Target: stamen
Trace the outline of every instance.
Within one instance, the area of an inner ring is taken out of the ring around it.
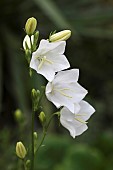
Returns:
[[[50,64],[53,64],[53,62],[45,58],[43,59]]]
[[[76,116],[86,116],[88,114],[76,114]]]
[[[71,90],[68,88],[65,88],[61,89],[61,91],[67,90]]]
[[[39,71],[40,70],[44,62],[44,58],[42,58],[40,63],[38,67]]]
[[[79,118],[74,117],[76,118],[74,119],[80,122],[81,123],[86,124],[89,123]]]
[[[43,62],[48,62],[49,64],[53,64],[53,62],[47,59],[46,60],[46,56],[43,57],[39,56],[41,57],[37,56],[36,58],[40,60],[38,61],[41,61],[38,67],[38,69],[41,69],[42,65],[45,63]]]
[[[67,89],[60,89],[62,90],[55,89],[53,90],[57,91],[62,95],[69,98],[73,98],[72,97],[61,91],[65,90]]]

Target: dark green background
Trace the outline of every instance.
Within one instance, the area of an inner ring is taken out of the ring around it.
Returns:
[[[50,32],[55,30],[59,31],[65,29],[72,29],[72,36],[67,42],[66,52],[65,53],[73,68],[80,68],[80,74],[79,83],[85,87],[89,92],[85,99],[97,110],[89,121],[89,129],[87,132],[73,140],[65,128],[59,127],[59,123],[56,118],[51,125],[47,139],[44,144],[47,145],[40,150],[40,155],[35,158],[39,161],[36,160],[36,170],[90,170],[113,170],[113,89],[113,4],[112,0],[33,0],[0,0],[0,169],[9,170],[20,170],[20,163],[15,155],[15,143],[20,140],[24,141],[28,147],[26,136],[29,137],[31,110],[31,105],[30,92],[33,87],[38,88],[42,85],[46,84],[46,80],[42,77],[34,73],[34,76],[30,79],[28,66],[24,56],[24,53],[22,49],[22,42],[25,35],[24,28],[25,23],[28,18],[34,16],[38,21],[38,30],[40,31],[40,35],[39,39],[47,39]],[[20,128],[14,117],[14,111],[18,108],[20,108],[27,120],[26,125]],[[57,110],[45,100],[44,101],[43,105],[46,105],[43,110],[48,114]],[[36,115],[36,129],[39,128],[41,130],[40,124]]]

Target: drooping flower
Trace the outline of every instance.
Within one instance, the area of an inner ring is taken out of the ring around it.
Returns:
[[[42,74],[47,80],[51,82],[54,78],[55,72],[57,72],[66,69],[70,67],[70,65],[68,61],[63,53],[64,53],[65,49],[66,42],[65,41],[53,42],[50,43],[48,40],[41,40],[39,46],[39,48],[33,53],[32,58],[30,63],[30,67],[35,70],[38,72],[36,73]]]
[[[61,114],[60,117],[60,121],[62,125],[63,126],[68,130],[69,130],[71,136],[74,138],[79,135],[80,135],[85,131],[88,129],[87,122],[86,122],[95,111],[95,110],[90,104],[85,101],[82,100],[82,102],[81,100],[79,104],[80,106],[79,112],[78,110],[77,112],[76,105],[75,103],[75,110],[74,115],[71,111],[70,113],[70,110],[65,107],[62,108],[60,114]]]
[[[55,76],[55,77],[52,82],[49,82],[46,87],[46,95],[49,101],[50,101],[58,108],[60,108],[62,106],[66,106],[70,111],[74,113],[74,103],[78,103],[79,102],[84,98],[87,93],[87,89],[86,91],[82,86],[78,84],[79,70],[77,69],[72,69],[70,70],[58,72]]]

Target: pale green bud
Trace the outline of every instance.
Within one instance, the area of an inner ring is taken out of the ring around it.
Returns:
[[[33,106],[33,110],[36,111],[38,110],[38,104],[40,96],[40,91],[38,90],[32,89],[31,95],[32,99]]]
[[[25,52],[25,56],[28,62],[29,65],[31,58],[31,51],[28,49],[26,49]]]
[[[46,121],[46,117],[44,112],[41,112],[39,116],[39,118],[42,124]]]
[[[32,94],[31,92],[32,98],[33,100],[37,99],[39,97],[40,93],[40,91],[38,90],[32,89]]]
[[[37,20],[33,17],[32,17],[28,19],[25,25],[25,30],[27,35],[33,35],[34,32],[37,26]]]
[[[23,114],[21,110],[19,109],[17,109],[14,113],[15,118],[17,121],[21,121],[23,117]]]
[[[39,36],[39,31],[36,31],[34,35],[34,43],[36,44],[38,40]]]
[[[38,136],[37,132],[35,132],[33,133],[34,137],[34,154],[36,152],[38,143]]]
[[[34,38],[33,47],[33,51],[36,51],[37,47],[37,44],[39,36],[39,31],[36,31],[34,35],[33,34]]]
[[[27,159],[26,164],[27,169],[30,169],[30,166],[31,162],[32,161],[28,160]]]
[[[49,37],[49,41],[53,42],[60,41],[65,41],[70,38],[71,34],[71,31],[69,30],[63,30],[65,31],[61,31],[52,35]]]
[[[16,154],[19,158],[24,159],[27,153],[26,149],[22,142],[17,142],[16,147]]]
[[[37,141],[38,137],[37,132],[34,132],[33,135],[34,135],[34,139],[36,139]]]

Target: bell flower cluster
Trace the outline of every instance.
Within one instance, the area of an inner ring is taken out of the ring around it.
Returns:
[[[86,89],[81,86],[78,82],[79,74],[79,70],[77,69],[64,70],[69,68],[70,66],[69,62],[64,54],[66,43],[66,39],[61,38],[63,37],[65,38],[64,33],[66,33],[66,31],[64,32],[57,33],[53,37],[49,37],[55,41],[51,41],[42,39],[40,42],[38,49],[34,52],[32,53],[32,57],[30,63],[30,68],[34,69],[37,73],[43,75],[48,81],[45,92],[47,99],[50,101],[58,108],[63,107],[60,111],[60,123],[68,130],[69,130],[71,136],[74,138],[79,135],[86,131],[88,127],[87,125],[87,121],[90,117],[95,111],[95,109],[88,103],[83,100],[87,93],[88,93]],[[30,49],[29,40],[28,41],[27,39],[27,43]],[[25,48],[25,43],[23,44],[24,48]],[[69,35],[69,30],[67,32]]]

